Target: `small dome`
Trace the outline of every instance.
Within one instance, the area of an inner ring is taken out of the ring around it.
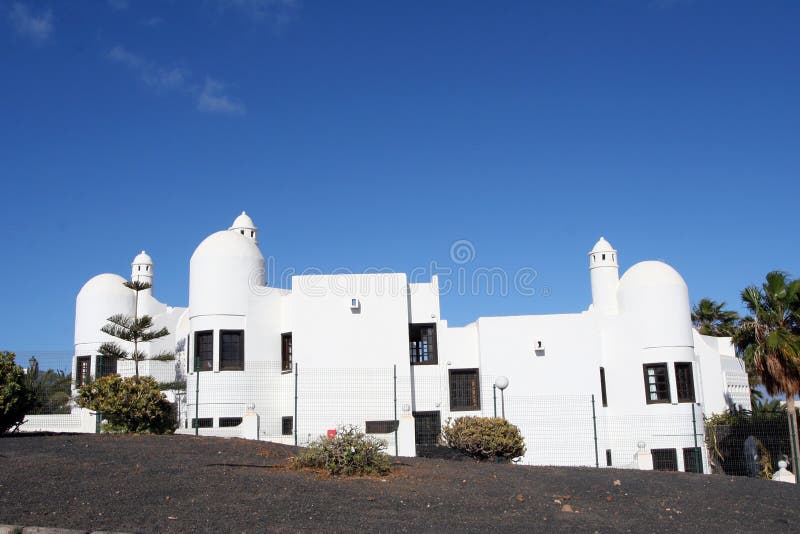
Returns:
[[[234,221],[230,229],[248,229],[257,230],[251,218],[243,211]]]
[[[79,292],[78,298],[82,298],[91,295],[96,295],[107,300],[115,297],[119,297],[125,300],[133,297],[133,293],[124,284],[128,281],[122,277],[116,274],[105,273],[95,276],[86,282]]]
[[[615,252],[615,251],[609,242],[605,238],[601,236],[592,249],[589,254],[600,252]]]
[[[152,258],[143,250],[133,259],[132,265],[136,265],[143,264],[153,265]]]
[[[258,260],[263,261],[263,256],[257,245],[250,239],[243,236],[236,232],[224,231],[218,231],[208,237],[198,245],[191,258],[191,261],[210,258],[233,258]]]
[[[644,261],[636,264],[627,270],[620,280],[620,290],[657,286],[679,286],[686,288],[686,283],[678,272],[672,267],[664,262],[656,261]]]

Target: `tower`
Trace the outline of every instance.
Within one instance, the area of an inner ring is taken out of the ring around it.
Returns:
[[[617,288],[619,281],[619,271],[617,257],[617,251],[601,236],[588,255],[591,281],[593,308],[605,314],[618,314]]]
[[[135,257],[131,265],[132,266],[131,281],[148,283],[152,285],[154,276],[153,265],[152,259],[144,250]]]
[[[258,245],[257,237],[258,229],[254,224],[251,218],[243,211],[234,221],[229,230],[237,232],[251,240]]]

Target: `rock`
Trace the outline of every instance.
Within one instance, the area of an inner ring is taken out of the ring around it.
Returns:
[[[571,513],[574,512],[574,511],[571,505],[567,504],[564,504],[561,509],[562,512],[567,512]]]

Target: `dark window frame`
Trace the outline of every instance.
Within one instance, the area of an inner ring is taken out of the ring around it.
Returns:
[[[117,369],[118,359],[112,356],[102,355],[97,355],[95,362],[95,377],[100,378],[117,374]]]
[[[409,351],[410,363],[413,365],[438,365],[438,336],[436,323],[409,323]],[[433,333],[422,331],[431,329]]]
[[[675,362],[674,365],[678,403],[695,403],[695,397],[694,378],[693,371],[693,366],[691,362]]]
[[[605,371],[604,367],[600,367],[601,394],[602,406],[607,408],[608,404],[607,395],[606,382]]]
[[[671,394],[669,378],[669,366],[664,362],[656,363],[643,364],[643,372],[646,401],[647,404],[667,404],[671,403]],[[655,372],[654,375],[654,384],[656,388],[657,399],[651,399],[651,394],[648,370],[652,368]],[[663,380],[659,384],[657,370],[663,370]],[[667,396],[662,397],[663,393]]]
[[[398,428],[399,422],[398,420],[374,420],[365,422],[365,434],[387,434],[395,432]]]
[[[241,417],[219,417],[218,422],[218,428],[224,428],[237,427],[242,424],[243,418]]]
[[[196,418],[198,419],[192,418],[191,421],[191,428],[213,428],[213,417],[209,417],[205,418]]]
[[[293,435],[294,429],[294,425],[293,416],[283,416],[281,420],[281,426],[282,430],[281,435],[285,436],[289,436]]]
[[[77,389],[91,381],[91,356],[80,356],[76,358],[75,384]],[[86,367],[83,370],[82,367]]]
[[[465,369],[450,369],[448,375],[448,380],[450,403],[450,411],[481,411],[480,378],[480,373],[478,368],[467,368]],[[468,385],[471,390],[466,392],[470,399],[466,403],[464,400],[465,396],[465,392],[459,388],[464,388],[464,384]],[[469,377],[461,384],[454,384],[454,377],[465,377]]]
[[[293,345],[292,332],[281,333],[281,368],[282,372],[287,373],[292,371],[293,359]]]
[[[213,346],[214,330],[204,330],[202,331],[196,331],[194,334],[195,341],[194,348],[195,351],[193,356],[194,360],[194,372],[204,372],[213,371]],[[206,344],[205,340],[201,343],[200,337],[210,336],[210,340],[207,344],[210,348],[210,354],[207,356],[200,356],[200,349]]]
[[[683,448],[684,472],[703,473],[702,449],[699,447],[690,447],[686,448]],[[693,469],[689,469],[691,465]]]
[[[243,371],[245,367],[245,360],[244,347],[245,343],[244,336],[245,338],[244,330],[240,330],[227,329],[225,330],[219,330],[219,367],[220,371]],[[224,349],[225,347],[224,336],[237,335],[239,336],[238,346],[239,345],[238,351],[233,364],[229,363],[226,364]]]
[[[677,450],[674,448],[665,448],[661,449],[651,449],[651,453],[653,461],[653,469],[660,471],[678,471],[677,456]]]

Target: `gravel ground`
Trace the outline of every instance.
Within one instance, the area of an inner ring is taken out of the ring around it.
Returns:
[[[263,442],[184,436],[96,435],[19,435],[0,438],[0,523],[96,530],[139,532],[382,531],[536,532],[561,530],[585,532],[800,532],[800,486],[745,478],[608,469],[535,467],[415,458],[396,458],[393,475],[383,478],[340,479],[285,468],[286,459],[294,454],[296,448]]]

